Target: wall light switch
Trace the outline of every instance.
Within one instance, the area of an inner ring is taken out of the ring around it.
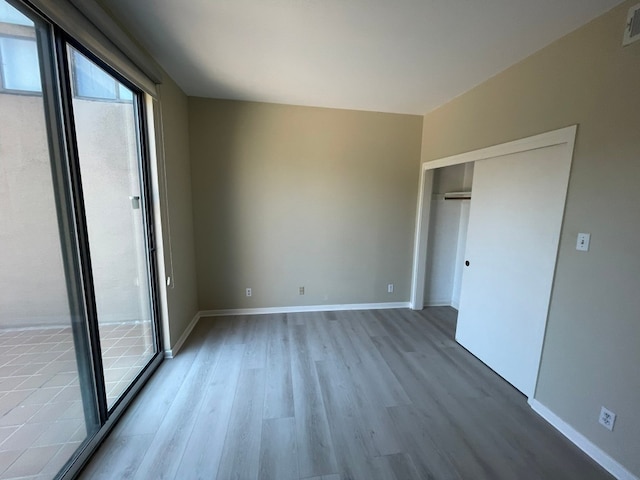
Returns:
[[[579,233],[577,237],[577,239],[576,250],[581,251],[589,251],[590,235],[589,233]]]

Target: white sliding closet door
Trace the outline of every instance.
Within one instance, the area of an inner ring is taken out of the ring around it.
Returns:
[[[462,345],[528,397],[533,397],[545,330],[569,175],[571,154],[567,154],[567,145],[563,144],[477,161],[475,165],[465,259],[470,264],[464,267],[456,339]]]

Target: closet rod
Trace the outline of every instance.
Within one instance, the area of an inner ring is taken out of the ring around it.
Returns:
[[[471,192],[449,192],[444,194],[444,200],[470,200],[471,198]]]

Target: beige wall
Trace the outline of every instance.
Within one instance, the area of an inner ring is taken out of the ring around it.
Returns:
[[[189,98],[189,116],[199,301],[200,310],[235,308],[408,301],[418,178],[422,117],[416,116]],[[387,283],[395,283],[395,293],[387,294]],[[253,288],[253,297],[245,297],[245,287]],[[299,296],[299,286],[305,286],[305,296]]]
[[[613,10],[444,106],[426,115],[424,119],[422,159],[427,161],[524,137],[573,124],[579,124],[554,286],[536,398],[637,476],[640,472],[640,416],[637,411],[640,400],[640,256],[635,248],[640,232],[640,210],[636,190],[640,171],[640,42],[624,49],[621,44],[627,9],[636,2],[626,2]],[[601,404],[617,413],[616,429],[610,433],[597,423]],[[577,232],[591,232],[591,251],[584,253],[574,250]]]
[[[164,246],[164,257],[166,274],[172,277],[172,285],[167,288],[167,298],[169,317],[169,332],[170,344],[164,348],[172,348],[184,332],[198,310],[194,246],[190,156],[189,149],[189,126],[187,97],[169,76],[165,75],[164,81],[160,88],[160,97],[162,112],[166,176],[166,191],[163,177],[160,181],[163,199],[161,203]],[[165,288],[161,283],[160,288]]]
[[[66,326],[70,324],[68,298],[61,252],[42,97],[37,95],[0,94],[0,190],[0,202],[3,207],[0,216],[0,327],[30,327],[42,325]],[[83,186],[83,194],[87,218],[92,268],[99,323],[149,320],[145,254],[138,249],[143,241],[141,210],[133,210],[128,196],[140,195],[137,171],[137,153],[132,104],[74,99],[73,103]]]
[[[99,323],[135,321],[150,321],[148,270],[146,258],[142,209],[133,209],[130,196],[141,197],[134,108],[132,103],[124,103],[86,100],[74,98],[73,107],[84,204],[86,215],[92,274]]]
[[[17,327],[47,325],[69,325],[69,308],[61,250],[46,129],[42,96],[0,94],[0,191],[0,301],[0,327]]]

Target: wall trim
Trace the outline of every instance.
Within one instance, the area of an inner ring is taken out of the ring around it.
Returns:
[[[165,349],[164,354],[164,358],[174,358],[180,349],[195,327],[202,316],[201,312],[197,312],[187,327],[182,334],[175,343],[171,349]]]
[[[234,309],[210,310],[199,311],[199,316],[204,317],[230,316],[245,315],[253,315],[281,313],[298,313],[311,312],[334,311],[361,310],[394,309],[404,309],[409,308],[409,302],[386,302],[384,303],[341,304],[327,305],[295,306],[283,307],[248,308]]]
[[[529,399],[528,403],[532,409],[583,451],[612,475],[619,480],[640,480],[633,474],[583,435],[576,430],[548,408],[535,399]]]

